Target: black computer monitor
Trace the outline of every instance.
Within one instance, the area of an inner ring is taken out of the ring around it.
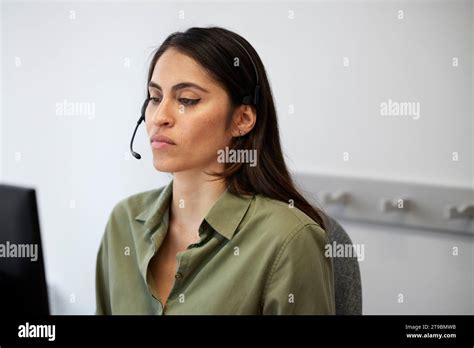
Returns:
[[[0,184],[0,318],[7,314],[18,316],[38,316],[49,315],[47,287],[45,275],[36,196],[34,189]]]

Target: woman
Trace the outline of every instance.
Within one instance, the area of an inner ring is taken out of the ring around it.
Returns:
[[[335,314],[332,260],[324,256],[324,248],[328,241],[321,211],[312,207],[295,188],[284,162],[279,137],[276,113],[270,86],[262,62],[253,47],[241,36],[220,27],[196,28],[171,34],[157,50],[151,62],[148,77],[148,96],[142,109],[156,170],[174,174],[171,182],[162,188],[136,194],[118,203],[112,211],[98,253],[96,275],[97,314]]]

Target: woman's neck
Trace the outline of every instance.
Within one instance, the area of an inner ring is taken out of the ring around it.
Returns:
[[[182,227],[186,230],[190,230],[197,231],[203,219],[222,193],[226,190],[227,186],[224,180],[209,180],[214,178],[201,172],[180,172],[174,174],[173,185],[173,191],[171,205],[171,223]]]

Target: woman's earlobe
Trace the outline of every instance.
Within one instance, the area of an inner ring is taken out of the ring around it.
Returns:
[[[237,138],[242,136],[243,135],[241,129],[239,128],[237,128],[237,132],[236,130],[235,135],[233,132],[232,136]]]

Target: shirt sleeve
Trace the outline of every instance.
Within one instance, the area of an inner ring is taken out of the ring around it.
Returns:
[[[96,266],[96,282],[95,286],[96,292],[96,308],[95,315],[111,315],[109,283],[108,260],[108,246],[107,239],[108,231],[110,224],[110,220],[106,226],[106,230],[101,242],[97,255]]]
[[[290,234],[285,241],[279,251],[272,267],[264,290],[263,301],[263,315],[326,315],[335,314],[334,280],[332,259],[325,256],[325,247],[328,242],[325,230],[315,224],[308,224],[294,233]]]

